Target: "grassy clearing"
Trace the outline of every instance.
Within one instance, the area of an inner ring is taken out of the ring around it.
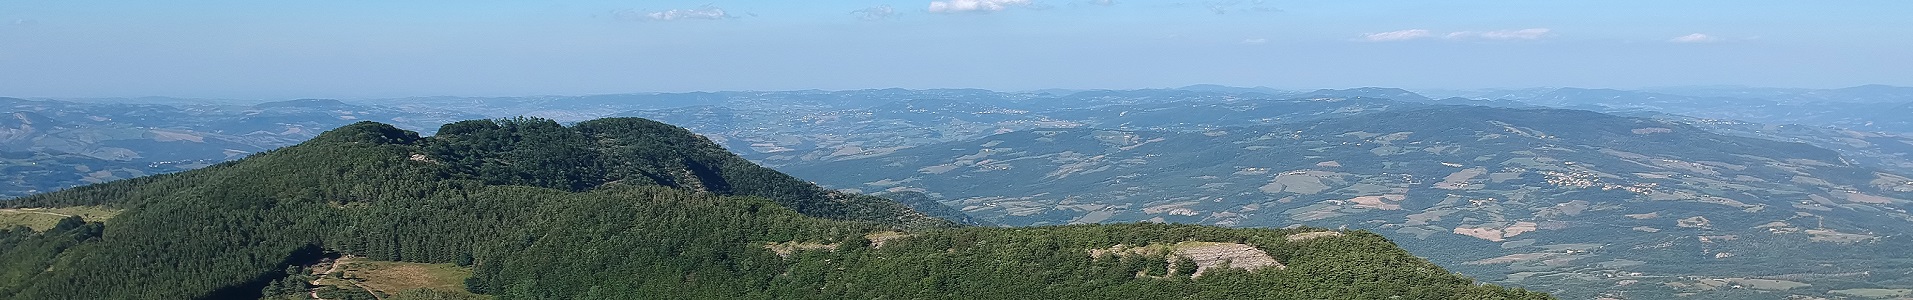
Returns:
[[[340,268],[343,272],[343,280],[334,280],[330,278],[322,280],[323,284],[352,288],[357,288],[354,283],[381,295],[417,294],[419,290],[429,290],[439,294],[457,295],[462,298],[489,299],[491,297],[468,292],[464,287],[464,281],[473,275],[471,270],[451,264],[431,264],[383,261],[348,260]]]
[[[57,221],[63,218],[62,216],[30,213],[0,212],[0,227],[9,228],[15,226],[25,226],[30,228],[35,231],[44,231],[55,225]]]
[[[1763,290],[1783,291],[1797,288],[1811,286],[1809,284],[1798,282],[1782,280],[1760,279],[1736,278],[1729,279],[1734,283],[1749,288]]]
[[[69,216],[79,216],[90,222],[98,222],[105,221],[119,214],[120,210],[94,206],[77,206],[75,207],[0,209],[0,227],[25,226],[37,231],[44,231],[54,226],[59,220]]]

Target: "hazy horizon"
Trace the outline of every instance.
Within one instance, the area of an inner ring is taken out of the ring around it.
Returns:
[[[1454,97],[1453,93],[1529,90],[1534,89],[1606,89],[1654,93],[1661,93],[1667,89],[1700,88],[1828,90],[1868,86],[1913,87],[1878,84],[1865,84],[1825,88],[1782,87],[1730,85],[1651,86],[1622,88],[1604,87],[1552,86],[1516,87],[1452,88],[1418,88],[1375,86],[1329,87],[1313,88],[1282,88],[1262,86],[1236,86],[1204,83],[1170,87],[1148,87],[1115,89],[1095,88],[1070,89],[1064,88],[1053,88],[1010,90],[956,87],[906,88],[896,87],[844,89],[727,90],[647,91],[612,92],[608,93],[496,95],[415,95],[348,97],[200,97],[157,95],[129,96],[28,96],[0,94],[0,98],[15,98],[71,101],[122,100],[126,103],[141,103],[140,99],[162,99],[246,103],[258,103],[303,100],[335,100],[350,101],[391,100],[417,98],[521,98],[544,97],[579,97],[611,95],[679,94],[688,93],[769,93],[814,91],[833,92],[896,89],[918,91],[941,90],[982,90],[1005,93],[1031,93],[1057,90],[1074,91],[1124,91],[1147,90],[1174,90],[1205,86],[1248,89],[1270,89],[1275,91],[1301,93],[1322,90],[1344,90],[1366,88],[1392,88],[1404,90],[1432,98]]]
[[[575,95],[655,92],[977,88],[994,90],[1171,88],[1200,84],[1303,90],[1373,86],[1415,90],[1546,87],[1633,88],[1727,85],[1793,88],[1838,88],[1872,84],[1913,86],[1913,60],[1903,53],[1913,42],[1913,3],[1901,1],[1799,2],[1761,1],[1606,1],[1595,3],[1492,1],[1409,3],[1370,1],[1272,1],[944,0],[801,3],[762,1],[570,1],[559,3],[520,1],[273,1],[223,1],[133,2],[31,0],[0,2],[0,71],[0,96],[45,98],[166,97],[219,99]]]
[[[576,97],[599,96],[644,96],[648,94],[722,94],[726,92],[762,92],[769,95],[778,92],[856,92],[860,90],[893,90],[893,88],[848,88],[844,90],[822,90],[818,88],[805,88],[805,90],[682,90],[678,92],[609,92],[605,94],[521,94],[517,96],[378,96],[356,97],[198,97],[176,96],[8,96],[0,93],[0,97],[20,97],[24,99],[54,99],[60,101],[116,101],[120,103],[142,103],[141,99],[186,99],[190,101],[211,101],[217,103],[268,103],[272,101],[296,101],[300,99],[340,99],[344,101],[374,101],[378,99],[414,99],[418,97]],[[1625,90],[1629,92],[1648,92],[1652,94],[1662,94],[1661,90],[1677,90],[1681,88],[1747,88],[1754,91],[1769,88],[1776,90],[1837,90],[1862,86],[1892,86],[1892,84],[1859,84],[1834,88],[1786,88],[1782,86],[1734,86],[1730,84],[1712,84],[1712,86],[1640,86],[1636,88],[1593,88],[1589,86],[1528,86],[1524,88],[1399,88],[1426,97],[1455,97],[1449,94],[1470,94],[1474,92],[1495,92],[1499,90],[1554,90],[1558,88],[1581,88],[1585,90]],[[1340,88],[1273,88],[1269,86],[1227,86],[1223,84],[1186,84],[1186,86],[1160,86],[1156,88],[1036,88],[1032,90],[992,90],[988,88],[901,88],[901,90],[986,90],[1008,94],[1026,94],[1030,92],[1049,92],[1053,90],[1068,90],[1072,92],[1095,92],[1099,90],[1114,90],[1119,93],[1125,90],[1182,90],[1196,86],[1221,86],[1225,88],[1266,88],[1280,92],[1315,92],[1319,90],[1353,90],[1357,88],[1396,88],[1396,86],[1344,86]],[[1913,88],[1913,86],[1894,86],[1894,88]]]

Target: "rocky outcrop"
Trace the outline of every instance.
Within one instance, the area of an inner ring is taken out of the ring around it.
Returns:
[[[1209,270],[1216,268],[1235,268],[1253,271],[1265,268],[1271,268],[1282,269],[1286,267],[1262,250],[1250,245],[1234,243],[1216,243],[1212,244],[1177,247],[1174,252],[1176,256],[1188,258],[1197,264],[1197,269],[1190,277],[1195,278],[1199,277]]]

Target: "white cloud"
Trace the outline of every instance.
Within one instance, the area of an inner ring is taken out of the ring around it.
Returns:
[[[1001,11],[1010,7],[1023,6],[1027,6],[1031,4],[1031,0],[951,0],[947,1],[932,1],[929,5],[928,10],[933,13],[953,13],[976,12],[990,12]]]
[[[1476,36],[1487,39],[1508,40],[1516,39],[1529,40],[1538,39],[1547,36],[1551,30],[1547,28],[1531,28],[1527,29],[1491,31],[1481,33]]]
[[[1676,37],[1669,40],[1670,42],[1681,43],[1703,43],[1716,42],[1721,40],[1720,38],[1699,33],[1692,34]]]
[[[665,20],[698,19],[710,20],[723,19],[730,16],[723,10],[713,7],[705,7],[694,9],[676,9],[649,13],[647,16],[654,20]]]
[[[615,18],[626,20],[670,21],[683,20],[721,20],[735,17],[722,9],[709,5],[688,9],[676,9],[657,11],[645,11],[629,10],[617,11],[613,13]]]
[[[1375,42],[1398,41],[1410,40],[1431,37],[1434,35],[1431,31],[1423,29],[1409,29],[1396,31],[1377,33],[1364,34],[1362,39],[1368,41]]]
[[[1548,37],[1551,32],[1549,28],[1531,28],[1527,29],[1486,31],[1459,31],[1440,34],[1441,38],[1450,40],[1473,39],[1504,40],[1533,40]],[[1364,35],[1364,39],[1371,41],[1392,41],[1423,38],[1436,36],[1431,32],[1417,29]]]
[[[871,7],[852,11],[851,14],[856,15],[859,19],[871,21],[884,20],[893,18],[897,13],[890,5],[880,5],[879,6]]]
[[[1274,12],[1279,10],[1265,5],[1267,0],[1220,0],[1216,1],[1208,1],[1201,4],[1214,14],[1223,15],[1232,12]]]
[[[1257,45],[1264,44],[1268,43],[1268,40],[1264,38],[1252,38],[1241,41],[1242,44]]]
[[[1117,3],[1113,0],[1087,0],[1086,3],[1094,5],[1107,6],[1111,6]]]

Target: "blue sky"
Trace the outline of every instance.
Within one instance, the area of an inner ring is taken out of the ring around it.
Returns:
[[[363,1],[352,0],[172,1],[0,0],[0,96],[33,97],[161,96],[239,98],[565,95],[656,91],[905,88],[983,88],[1005,90],[1056,88],[1154,88],[1206,83],[1298,89],[1385,86],[1415,88],[1474,88],[1560,86],[1620,88],[1691,85],[1734,85],[1831,88],[1867,84],[1913,84],[1913,1],[1626,1],[1318,1],[932,0],[910,1]]]

